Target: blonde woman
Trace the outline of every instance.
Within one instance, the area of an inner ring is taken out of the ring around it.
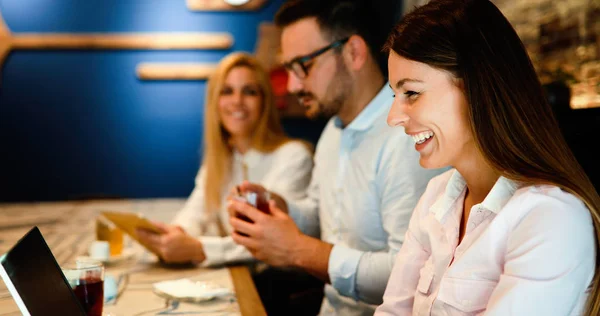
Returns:
[[[222,60],[208,82],[205,106],[203,162],[195,181],[195,188],[171,225],[157,223],[165,234],[157,235],[144,231],[138,231],[141,242],[154,250],[162,260],[168,263],[194,262],[207,266],[250,260],[252,256],[245,248],[234,243],[230,236],[231,232],[226,207],[226,197],[234,186],[244,180],[258,182],[281,195],[294,199],[302,198],[309,181],[313,165],[311,149],[304,142],[290,139],[284,133],[279,120],[268,75],[255,58],[245,53],[233,53]]]

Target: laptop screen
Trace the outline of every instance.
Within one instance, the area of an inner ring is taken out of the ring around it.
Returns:
[[[34,227],[23,237],[4,255],[0,259],[0,274],[20,309],[24,315],[86,315],[79,303],[61,269],[38,228]]]

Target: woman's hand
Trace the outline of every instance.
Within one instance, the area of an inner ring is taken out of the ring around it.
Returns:
[[[141,243],[153,251],[160,258],[167,263],[188,263],[186,262],[200,263],[204,261],[206,257],[201,242],[195,238],[189,235],[179,226],[169,225],[156,222],[152,222],[163,232],[160,234],[154,233],[144,229],[137,229],[136,232],[138,238]]]

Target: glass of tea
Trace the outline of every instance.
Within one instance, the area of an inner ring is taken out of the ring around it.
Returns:
[[[64,274],[85,312],[87,316],[102,316],[104,297],[104,267],[102,263],[98,261],[90,259],[78,259],[75,263],[64,265],[61,267]]]
[[[265,191],[262,193],[253,192],[249,191],[251,192],[246,192],[245,196],[246,202],[263,212],[267,214],[271,213],[270,212],[269,205],[270,195],[268,191]]]
[[[243,202],[244,202],[258,209],[263,212],[268,214],[270,213],[269,206],[268,202],[270,198],[270,195],[268,191],[264,191],[263,193],[260,193],[249,191],[242,193],[238,191],[238,196],[233,198]],[[237,214],[237,217],[245,221],[252,222],[249,218],[241,214]]]
[[[267,214],[271,213],[269,207],[270,194],[267,190],[261,193],[249,191],[243,193],[239,191],[238,187],[238,195],[233,198],[243,202],[244,202],[250,205]],[[236,216],[238,218],[251,223],[253,222],[251,219],[244,215],[237,213]],[[238,232],[241,236],[247,236],[246,234]]]

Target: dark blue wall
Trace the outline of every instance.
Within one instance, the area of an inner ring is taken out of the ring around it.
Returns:
[[[233,49],[218,51],[13,51],[3,65],[0,87],[0,201],[60,200],[93,196],[116,196],[132,198],[157,197],[183,197],[190,193],[201,156],[200,147],[205,83],[201,81],[152,82],[138,80],[135,74],[136,64],[143,62],[216,62],[232,50],[254,52],[258,23],[272,20],[274,13],[285,0],[269,0],[268,5],[255,12],[223,12],[213,13],[188,11],[184,0],[0,0],[0,12],[12,32],[122,32],[211,31],[232,33],[235,41]]]

